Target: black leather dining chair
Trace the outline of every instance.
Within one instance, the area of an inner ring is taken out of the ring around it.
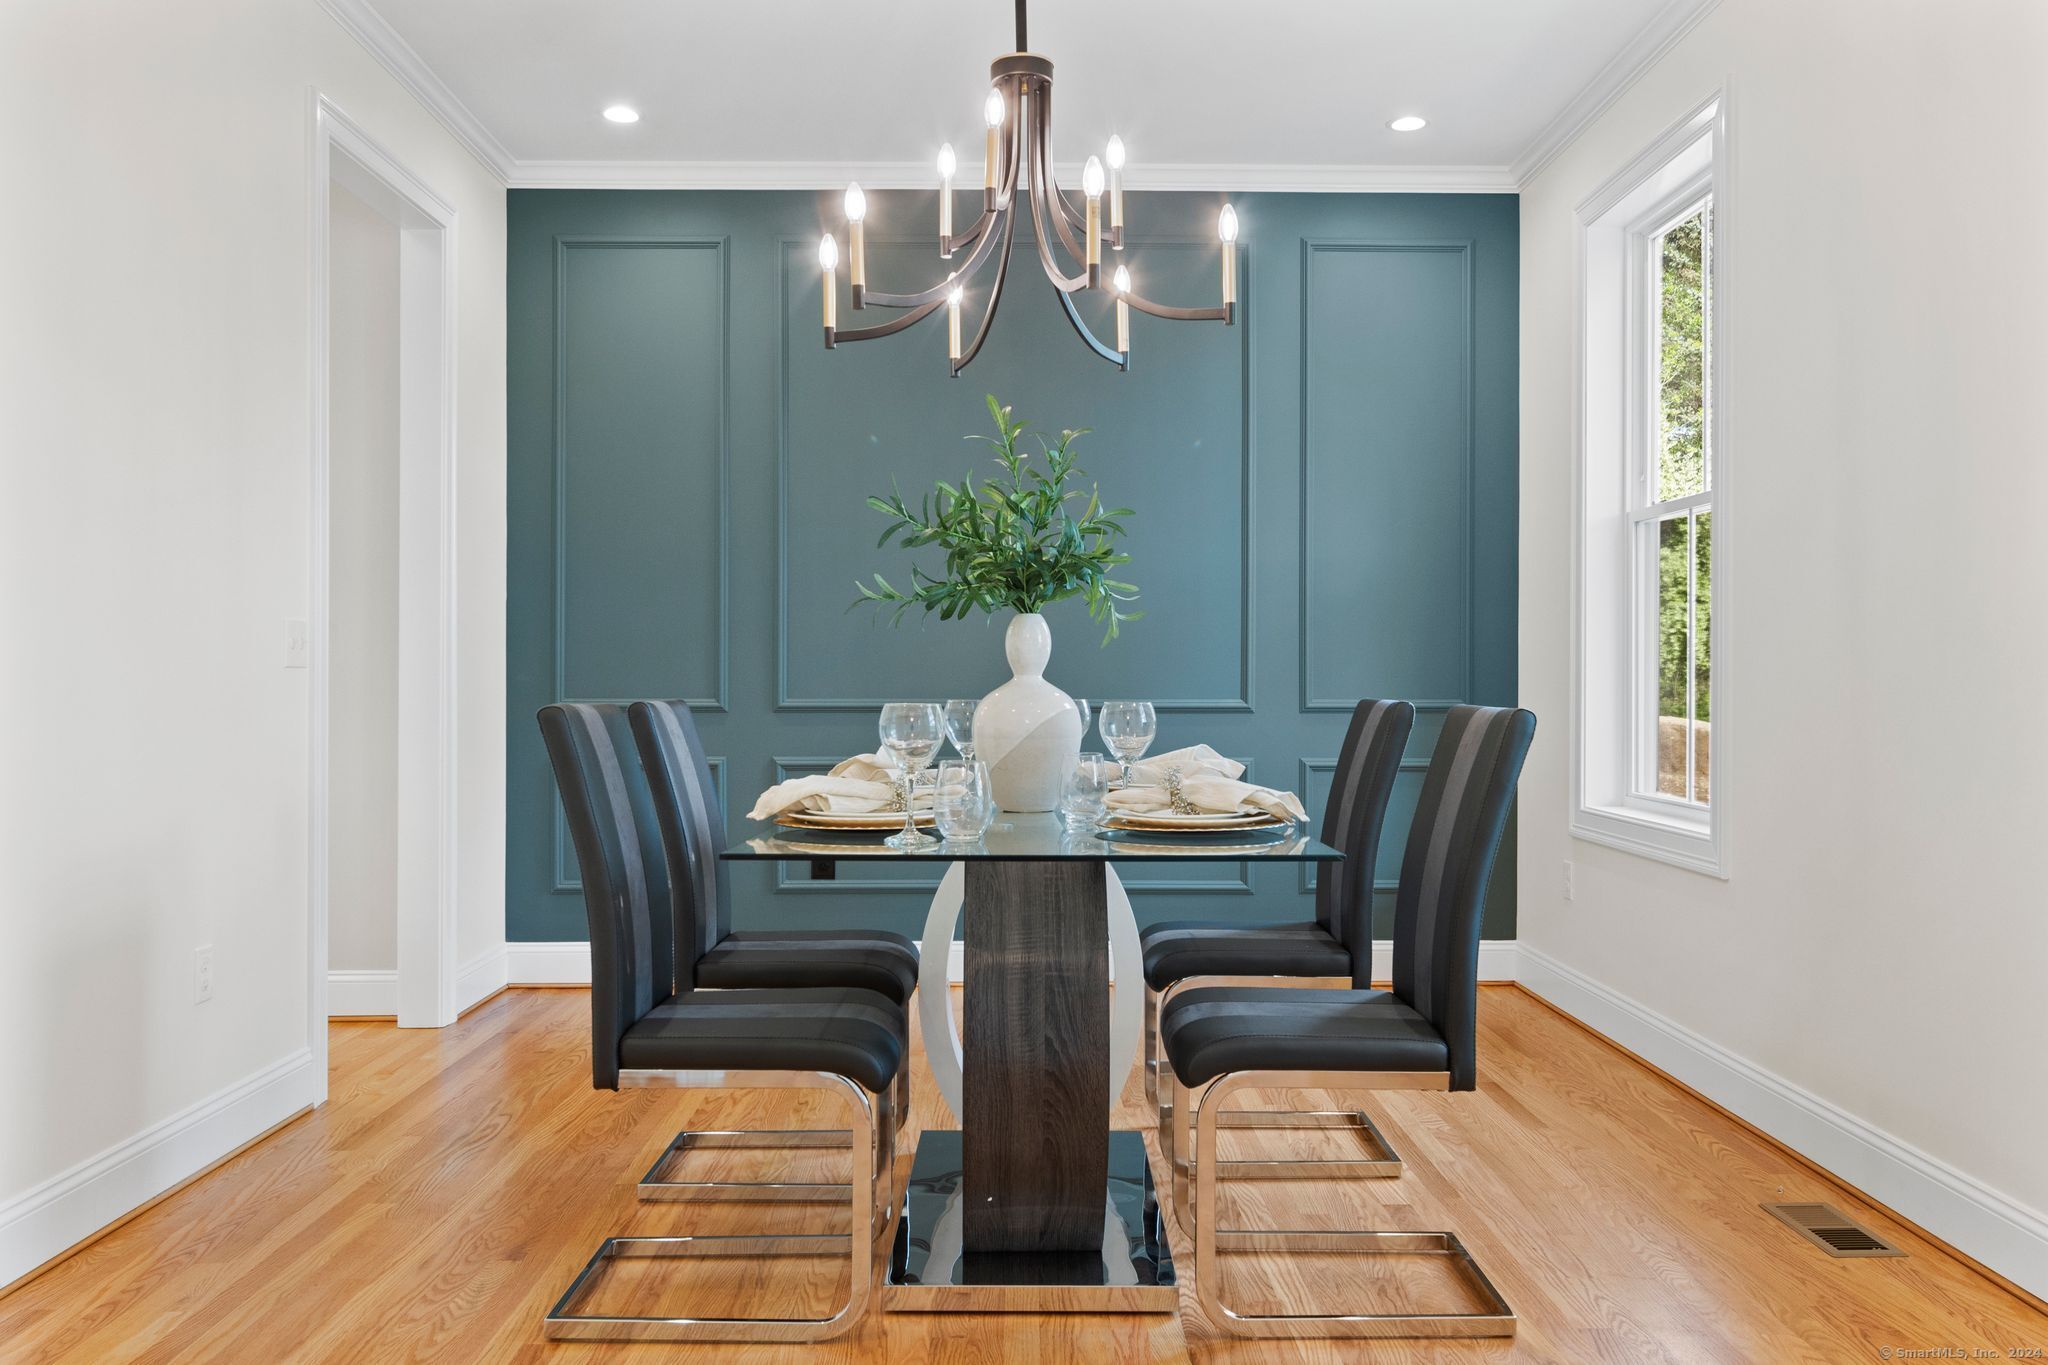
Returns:
[[[1447,712],[1407,841],[1397,895],[1392,991],[1370,989],[1370,966],[1355,967],[1350,991],[1220,986],[1186,991],[1169,1003],[1161,1019],[1173,1113],[1160,1127],[1161,1148],[1173,1172],[1175,1210],[1194,1236],[1196,1296],[1215,1323],[1243,1336],[1502,1336],[1514,1333],[1515,1317],[1453,1232],[1305,1231],[1218,1228],[1216,1186],[1238,1163],[1221,1160],[1216,1139],[1224,1106],[1242,1089],[1391,1089],[1467,1091],[1476,1088],[1477,959],[1486,891],[1536,717],[1527,710],[1460,706]],[[1484,1307],[1469,1313],[1240,1314],[1224,1303],[1218,1252],[1289,1250],[1441,1256],[1464,1276]]]
[[[856,928],[733,931],[730,883],[717,855],[726,845],[726,827],[709,763],[688,704],[677,699],[634,701],[627,710],[634,741],[651,795],[673,902],[675,978],[679,986],[713,989],[848,987],[874,991],[906,1006],[919,980],[918,948],[908,937],[888,931]],[[743,1183],[678,1182],[664,1178],[690,1149],[713,1146],[780,1145],[778,1137],[749,1140],[737,1134],[711,1134],[684,1130],[641,1181],[641,1197],[654,1200],[696,1197],[725,1190],[723,1197],[748,1197]],[[910,1112],[909,1067],[900,1070],[895,1110],[899,1124]]]
[[[850,1154],[850,1179],[842,1184],[759,1186],[783,1192],[766,1197],[845,1199],[852,1215],[848,1233],[608,1238],[544,1320],[549,1339],[776,1342],[822,1340],[844,1333],[864,1312],[872,1295],[876,1241],[893,1208],[894,1094],[908,1048],[903,1004],[875,991],[851,987],[711,990],[675,980],[676,949],[667,868],[650,791],[637,759],[625,708],[609,704],[570,703],[543,707],[538,716],[576,851],[591,944],[592,1077],[594,1087],[776,1088],[822,1091],[844,1102],[851,1121],[845,1130],[807,1130],[785,1145],[846,1147]],[[852,1260],[847,1300],[824,1318],[650,1318],[577,1312],[608,1262],[623,1258],[830,1254],[843,1247]]]
[[[1148,1101],[1160,1109],[1158,1020],[1162,1009],[1181,990],[1246,978],[1370,977],[1374,872],[1385,814],[1416,713],[1409,702],[1366,699],[1355,706],[1332,778],[1319,837],[1345,854],[1343,862],[1321,864],[1317,873],[1315,918],[1311,921],[1271,924],[1171,920],[1150,926],[1140,935],[1145,984],[1145,1082]],[[1361,1112],[1267,1114],[1232,1110],[1226,1127],[1344,1127],[1356,1131],[1370,1155],[1352,1164],[1356,1175],[1399,1176],[1401,1160],[1369,1116]],[[1269,1161],[1242,1174],[1283,1177],[1306,1174],[1291,1163]]]

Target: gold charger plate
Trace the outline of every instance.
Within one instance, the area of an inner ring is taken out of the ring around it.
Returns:
[[[854,832],[899,831],[905,826],[901,812],[881,812],[870,815],[835,815],[824,819],[813,813],[791,812],[777,817],[775,823],[787,828],[817,831],[847,831]],[[914,815],[915,824],[921,827],[935,824],[935,813],[928,811],[919,811]]]
[[[1111,829],[1190,835],[1211,833],[1230,834],[1276,828],[1290,823],[1267,813],[1257,812],[1234,818],[1224,818],[1196,823],[1181,820],[1157,818],[1140,814],[1120,813],[1111,816],[1103,823]]]

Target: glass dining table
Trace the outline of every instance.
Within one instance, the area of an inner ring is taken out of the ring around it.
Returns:
[[[919,1017],[934,1078],[961,1127],[924,1131],[920,1135],[884,1289],[885,1305],[906,1311],[1173,1311],[1179,1306],[1173,1270],[1141,1133],[1112,1129],[1111,1116],[1138,1055],[1144,983],[1136,923],[1115,865],[1128,862],[1338,862],[1343,854],[1292,825],[1252,832],[1150,833],[1070,829],[1052,814],[1003,814],[980,840],[903,851],[886,846],[879,834],[776,828],[724,850],[722,859],[808,864],[810,878],[831,881],[845,862],[929,862],[949,865],[933,898],[922,942]],[[947,968],[963,913],[963,1025],[953,1018]]]

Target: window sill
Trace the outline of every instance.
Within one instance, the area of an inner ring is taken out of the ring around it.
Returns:
[[[1694,819],[1675,812],[1671,816],[1634,807],[1580,805],[1572,819],[1570,831],[1574,837],[1724,880],[1728,875],[1712,813]]]

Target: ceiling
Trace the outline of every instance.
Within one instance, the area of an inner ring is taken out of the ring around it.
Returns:
[[[1001,0],[892,0],[885,4],[792,0],[721,5],[685,0],[321,0],[479,149],[512,183],[653,178],[681,163],[748,163],[791,168],[840,163],[916,184],[942,141],[952,140],[964,166],[979,164],[979,111],[989,61],[1013,47],[1013,8]],[[1208,0],[1038,1],[1030,7],[1030,47],[1057,63],[1055,139],[1062,161],[1080,159],[1116,131],[1130,147],[1132,184],[1194,183],[1239,167],[1288,167],[1305,188],[1345,188],[1343,171],[1373,168],[1398,180],[1481,167],[1510,187],[1514,174],[1593,115],[1711,4],[1712,0],[1319,0],[1269,6]],[[618,102],[639,110],[638,124],[608,124],[599,111]],[[1414,112],[1431,121],[1421,133],[1390,132],[1389,119]]]

